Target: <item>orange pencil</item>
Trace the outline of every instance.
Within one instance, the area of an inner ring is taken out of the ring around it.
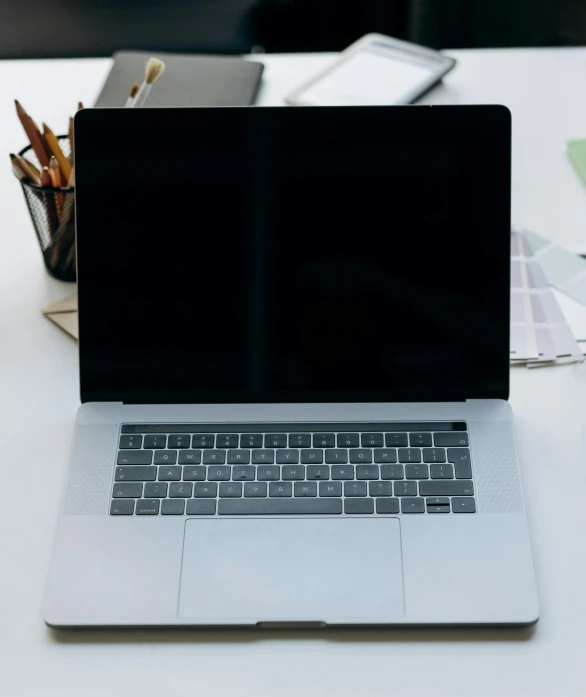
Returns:
[[[70,145],[70,152],[69,161],[72,166],[74,165],[74,121],[71,116],[69,119],[69,124],[68,137]]]
[[[65,156],[59,144],[58,140],[51,129],[43,122],[43,132],[45,140],[52,154],[56,159],[62,174],[64,180],[67,182],[71,174],[71,165]]]
[[[48,148],[38,127],[31,117],[27,113],[19,102],[15,99],[15,104],[18,117],[22,125],[41,166],[48,166],[50,161],[50,156]]]
[[[49,167],[52,186],[55,188],[61,188],[62,184],[60,169],[57,161],[55,157],[53,156],[50,161],[50,167]]]

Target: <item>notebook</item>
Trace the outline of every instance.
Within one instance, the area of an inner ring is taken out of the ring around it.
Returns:
[[[114,54],[115,62],[95,104],[96,107],[121,107],[125,105],[132,83],[136,82],[141,83],[144,77],[145,64],[150,57],[157,57],[164,61],[166,67],[163,76],[153,85],[145,105],[149,107],[236,106],[247,106],[253,104],[260,84],[261,77],[264,67],[261,63],[234,57],[178,54],[136,51],[122,51]]]

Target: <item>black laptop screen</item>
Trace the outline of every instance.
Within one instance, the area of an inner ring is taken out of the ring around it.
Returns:
[[[370,107],[366,108],[271,108],[82,110],[76,119],[76,168],[81,381],[82,401],[175,402],[241,402],[447,400],[508,396],[510,173],[510,119],[503,107]]]

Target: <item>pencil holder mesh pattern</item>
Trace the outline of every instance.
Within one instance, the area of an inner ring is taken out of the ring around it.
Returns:
[[[49,273],[58,280],[72,282],[76,281],[75,226],[74,189],[59,189],[47,187],[39,187],[22,179],[20,182],[42,252],[45,265]],[[35,164],[40,170],[40,165],[30,145],[19,153]],[[65,155],[69,156],[70,148],[67,136],[58,136],[60,145]]]

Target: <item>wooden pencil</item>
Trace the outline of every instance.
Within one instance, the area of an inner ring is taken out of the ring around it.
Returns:
[[[69,119],[69,124],[68,137],[70,145],[70,154],[69,161],[73,168],[74,162],[74,121],[71,116]]]
[[[52,187],[52,181],[49,167],[43,167],[43,169],[41,175],[41,185],[44,187]]]
[[[39,169],[28,159],[23,156],[22,157],[22,158],[32,172],[34,172],[35,176],[39,178],[40,180],[41,174],[41,173]]]
[[[18,117],[22,125],[34,151],[42,167],[49,165],[50,159],[50,155],[48,147],[38,127],[19,102],[15,99],[15,104]]]
[[[53,156],[50,162],[50,172],[52,187],[58,189],[62,187],[62,179],[59,165],[56,158]],[[55,205],[58,219],[60,220],[62,215],[64,200],[63,194],[55,193],[54,196]]]
[[[10,158],[13,166],[13,170],[20,180],[28,181],[40,187],[41,183],[40,178],[24,159],[20,155],[10,154]]]
[[[61,171],[61,175],[66,183],[71,175],[71,165],[65,156],[60,146],[57,138],[47,124],[43,123],[43,134],[46,142],[52,154],[56,159]]]

